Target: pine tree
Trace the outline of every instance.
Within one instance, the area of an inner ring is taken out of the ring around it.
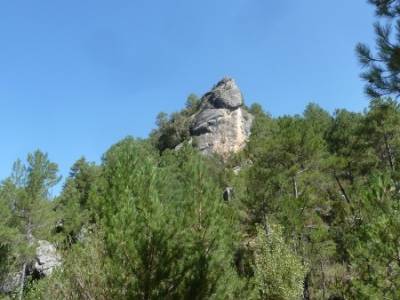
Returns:
[[[185,299],[235,299],[241,296],[243,291],[241,289],[242,283],[233,267],[235,252],[238,246],[237,240],[239,231],[237,214],[222,199],[222,188],[218,186],[218,176],[215,171],[200,154],[194,151],[190,146],[185,146],[178,152],[169,152],[164,155],[163,160],[167,176],[173,175],[173,180],[169,182],[167,189],[174,190],[170,201],[175,210],[174,214],[179,215],[180,231],[185,237],[185,259],[189,265],[193,266],[188,273],[182,291],[181,297]]]
[[[400,107],[396,100],[388,99],[375,99],[371,100],[369,110],[366,116],[361,129],[361,133],[367,142],[368,140],[368,146],[375,150],[376,155],[376,159],[379,163],[381,169],[388,169],[393,173],[395,172],[400,149],[400,134],[397,132],[400,125]]]
[[[100,170],[94,163],[87,162],[85,158],[80,158],[71,168],[70,174],[65,183],[61,194],[55,202],[55,207],[59,216],[60,230],[59,238],[68,245],[69,245],[77,240],[79,234],[82,230],[86,230],[90,222],[93,222],[93,210],[92,203],[90,203],[90,197],[91,193],[96,193],[95,188],[96,180],[98,179]]]
[[[359,223],[353,226],[351,236],[349,236],[348,249],[351,259],[351,266],[352,279],[348,284],[347,295],[351,298],[396,299],[400,297],[400,229],[398,193],[395,184],[388,174],[382,173],[377,173],[371,175],[369,180],[360,193],[359,218]]]
[[[303,291],[303,283],[306,269],[301,262],[301,260],[287,244],[283,237],[281,227],[277,225],[265,223],[264,226],[257,226],[257,235],[255,244],[254,263],[255,272],[254,279],[255,286],[254,299],[273,300],[291,300],[300,299]]]
[[[143,142],[128,138],[115,145],[105,154],[97,202],[98,206],[98,222],[104,232],[105,244],[105,266],[110,285],[108,298],[161,299],[191,299],[234,298],[236,278],[233,268],[233,254],[234,250],[232,217],[221,198],[221,191],[217,187],[198,154],[185,148],[177,153],[166,153],[162,159]],[[229,278],[230,285],[226,283]]]
[[[2,182],[0,188],[0,283],[6,282],[11,272],[13,272],[13,257],[17,250],[18,241],[20,238],[18,230],[13,225],[13,216],[12,212],[13,206],[13,200],[15,196],[16,191],[15,186],[10,179],[9,179]]]
[[[388,18],[395,23],[394,32],[391,22],[377,23],[374,25],[376,37],[376,42],[377,52],[373,53],[367,45],[361,43],[357,45],[356,50],[358,54],[360,62],[367,70],[360,75],[367,83],[365,89],[366,93],[372,98],[376,98],[393,95],[397,97],[400,95],[400,80],[399,76],[400,68],[400,37],[399,33],[400,27],[400,2],[393,0],[368,0],[371,4],[375,5],[377,15]]]
[[[17,229],[19,238],[14,244],[15,267],[19,269],[20,276],[19,277],[20,284],[19,293],[19,299],[22,299],[24,291],[25,279],[28,265],[32,262],[33,258],[36,239],[44,236],[48,236],[52,224],[54,220],[50,203],[47,201],[49,196],[49,189],[59,182],[60,178],[57,174],[58,169],[56,164],[49,161],[47,154],[38,150],[33,153],[28,155],[26,166],[19,160],[14,165],[12,175],[8,182],[13,190],[12,197],[10,201],[12,214],[10,224],[12,227]]]

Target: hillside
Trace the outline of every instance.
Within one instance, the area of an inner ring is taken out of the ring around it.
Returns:
[[[56,164],[49,161],[46,154],[39,151],[29,154],[26,163],[17,161],[10,177],[3,181],[0,189],[1,211],[2,291],[9,295],[18,295],[23,281],[26,299],[211,299],[258,299],[260,295],[266,299],[298,299],[301,295],[306,299],[354,299],[366,293],[397,297],[400,271],[398,261],[400,225],[398,221],[399,197],[397,156],[400,151],[400,107],[396,101],[389,99],[372,100],[369,109],[362,114],[339,109],[332,115],[315,104],[308,105],[302,115],[271,118],[257,103],[247,109],[243,105],[242,95],[232,79],[224,79],[200,99],[190,97],[186,108],[161,122],[149,139],[141,140],[128,137],[112,146],[104,155],[100,166],[82,159],[74,164],[60,196],[49,202],[47,190],[59,180]],[[252,124],[250,136],[246,136],[243,124]],[[176,139],[179,131],[188,133],[184,138]],[[176,141],[169,147],[164,147],[166,139]]]
[[[356,48],[367,95],[366,108],[360,113],[337,107],[332,113],[316,103],[309,103],[301,113],[272,116],[261,104],[246,105],[248,91],[239,89],[240,82],[225,76],[200,97],[190,93],[181,110],[169,114],[162,112],[156,117],[156,128],[145,138],[126,137],[109,146],[97,163],[81,157],[72,165],[68,177],[62,180],[58,164],[50,160],[49,155],[41,149],[28,153],[25,160],[16,159],[9,176],[0,180],[0,299],[108,300],[113,299],[156,300],[160,299],[297,300],[400,299],[400,102],[400,1],[370,0],[380,21],[375,24],[376,48],[359,43]],[[284,79],[288,90],[293,87],[291,73],[287,72]],[[61,193],[53,198],[49,192],[62,182]],[[218,49],[222,49],[225,33],[219,33]],[[303,58],[294,43],[296,60]],[[17,115],[10,126],[25,118]],[[181,72],[181,65],[174,66],[174,71]],[[35,121],[22,126],[35,126]],[[152,81],[144,89],[155,86]],[[118,66],[126,65],[122,58]],[[186,58],[178,52],[179,60]]]

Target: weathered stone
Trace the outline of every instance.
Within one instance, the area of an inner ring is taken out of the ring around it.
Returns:
[[[61,258],[57,252],[55,246],[47,241],[42,240],[38,240],[38,246],[36,249],[36,261],[34,267],[34,271],[40,276],[46,276],[50,275],[55,268],[61,265]]]
[[[218,82],[217,84],[210,92],[206,93],[203,97],[203,101],[209,103],[215,108],[236,109],[243,105],[243,98],[240,90],[233,79],[229,78],[225,78]]]
[[[193,139],[193,143],[202,153],[207,155],[216,153],[225,158],[230,154],[240,151],[245,145],[249,137],[253,118],[243,107],[243,98],[239,89],[233,79],[224,78],[209,92],[202,97],[200,110],[194,117],[191,127],[191,134]]]
[[[31,275],[37,278],[48,276],[52,273],[55,268],[61,265],[61,258],[57,252],[55,246],[47,241],[43,240],[37,240],[37,245],[35,259],[35,263],[27,266],[25,275]],[[21,278],[22,272],[15,272],[7,275],[4,280],[0,284],[0,293],[11,293],[17,290],[21,283]],[[28,277],[24,276],[25,280]]]
[[[213,127],[215,127],[220,119],[226,117],[227,113],[225,109],[203,109],[196,117],[193,126],[191,130],[192,134],[195,135],[199,135],[207,133],[210,133]]]
[[[11,274],[8,274],[4,280],[0,283],[0,293],[4,293],[6,294],[10,293],[14,291],[19,287],[21,278],[21,273],[15,273]]]
[[[235,166],[232,170],[235,175],[238,175],[240,172],[242,168],[241,166]]]

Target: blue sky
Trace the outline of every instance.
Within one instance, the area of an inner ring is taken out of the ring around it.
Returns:
[[[127,135],[146,137],[154,125],[156,114],[161,111],[170,112],[180,109],[191,92],[201,95],[225,75],[233,76],[241,88],[247,104],[257,101],[274,116],[301,113],[308,102],[312,101],[331,111],[337,107],[360,111],[368,105],[359,76],[360,70],[354,51],[355,44],[360,41],[372,44],[374,39],[372,25],[375,20],[372,7],[363,0],[185,0],[126,0],[104,1],[100,0],[38,1],[13,0],[0,2],[0,128],[2,143],[0,150],[0,179],[9,175],[13,161],[38,148],[49,153],[51,159],[59,164],[62,175],[66,176],[72,163],[82,155],[97,162],[109,146]]]

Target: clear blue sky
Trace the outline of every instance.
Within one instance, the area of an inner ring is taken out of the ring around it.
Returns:
[[[330,111],[338,107],[359,111],[368,105],[359,76],[360,68],[354,52],[355,43],[361,41],[373,44],[372,24],[375,20],[372,7],[363,0],[192,0],[129,0],[123,1],[79,0],[57,1],[52,0],[30,1],[13,0],[0,2],[0,126],[2,145],[0,149],[0,179],[9,174],[13,161],[38,148],[49,153],[51,159],[59,164],[62,175],[66,176],[72,163],[82,155],[97,162],[108,147],[126,135],[145,137],[154,126],[155,117],[159,111],[171,112],[180,109],[191,92],[201,95],[225,75],[233,76],[240,86],[248,104],[257,101],[268,111],[274,115],[301,113],[307,103],[313,101]]]

